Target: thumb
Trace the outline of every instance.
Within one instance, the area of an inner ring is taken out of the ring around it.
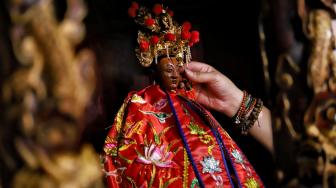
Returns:
[[[214,78],[214,76],[212,72],[193,72],[188,69],[185,69],[186,76],[189,77],[187,78],[193,82],[200,83],[206,83],[212,81]]]

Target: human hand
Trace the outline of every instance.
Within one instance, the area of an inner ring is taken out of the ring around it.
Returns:
[[[243,97],[243,93],[231,80],[211,66],[204,63],[198,62],[190,62],[185,68],[185,73],[189,80],[193,83],[193,87],[195,91],[196,95],[196,101],[203,105],[207,107],[221,112],[225,114],[230,117],[233,117],[238,110]]]
[[[221,73],[214,68],[206,64],[199,62],[190,62],[185,68],[185,73],[189,80],[193,82],[193,87],[195,91],[196,95],[196,101],[203,105],[207,107],[221,112],[225,114],[230,117],[234,116],[238,110],[243,99],[243,93],[231,80]],[[272,153],[274,149],[273,144],[271,116],[270,111],[264,106],[259,116],[257,122],[261,124],[261,126],[255,126],[257,123],[250,129],[250,134],[268,148]]]

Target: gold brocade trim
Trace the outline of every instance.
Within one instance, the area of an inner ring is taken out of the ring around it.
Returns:
[[[118,134],[120,134],[123,121],[124,115],[125,110],[128,105],[129,99],[123,103],[116,116],[116,129]]]
[[[188,182],[188,169],[189,163],[187,153],[185,148],[184,150],[184,164],[183,179],[183,188],[187,188]]]

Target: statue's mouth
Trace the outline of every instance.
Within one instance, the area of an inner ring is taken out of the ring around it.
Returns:
[[[172,79],[171,82],[171,86],[172,88],[176,88],[178,83],[178,80],[176,79]]]

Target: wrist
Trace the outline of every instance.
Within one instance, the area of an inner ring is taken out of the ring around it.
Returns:
[[[243,91],[237,88],[235,92],[230,93],[230,95],[226,96],[226,99],[221,106],[222,106],[221,112],[225,114],[226,115],[231,118],[232,117],[236,114],[240,107],[241,103],[243,99]]]

